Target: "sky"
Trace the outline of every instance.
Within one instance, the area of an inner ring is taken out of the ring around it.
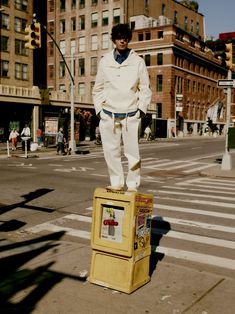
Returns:
[[[205,32],[206,36],[213,36],[214,40],[219,38],[219,33],[235,32],[235,0],[195,0],[199,3],[199,8],[198,12],[203,14],[204,16],[205,28]]]

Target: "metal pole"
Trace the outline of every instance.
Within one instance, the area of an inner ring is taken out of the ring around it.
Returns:
[[[70,124],[71,122],[70,131],[71,129],[69,148],[71,148],[72,153],[73,152],[76,150],[76,146],[74,138],[74,79],[71,78],[71,87],[70,85],[71,91],[70,99],[71,105],[71,119]],[[72,51],[71,56],[71,64],[70,71],[73,77],[74,73],[74,55]]]
[[[229,152],[228,141],[228,133],[230,125],[230,121],[231,105],[231,87],[227,87],[227,98],[226,117],[226,131],[225,148],[225,152],[223,156],[222,161],[221,170],[231,170],[232,168],[232,161],[231,156]],[[227,77],[229,81],[232,77],[232,73],[230,69],[227,76]]]

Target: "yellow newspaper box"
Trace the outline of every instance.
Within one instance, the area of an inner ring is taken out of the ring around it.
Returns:
[[[90,282],[127,293],[130,293],[146,283],[150,280],[149,273],[149,266],[151,250],[150,242],[152,209],[153,205],[153,195],[136,192],[113,192],[101,188],[97,188],[94,193],[93,206],[92,229],[91,238],[92,256],[90,276]]]

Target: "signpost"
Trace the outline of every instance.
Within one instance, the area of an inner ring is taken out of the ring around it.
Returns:
[[[226,80],[218,80],[218,86],[223,87],[225,87],[227,90],[227,97],[226,124],[226,137],[225,148],[225,152],[223,156],[222,161],[221,170],[231,170],[232,168],[232,160],[230,152],[229,154],[228,139],[228,133],[230,125],[230,121],[231,101],[231,89],[234,88],[235,88],[235,80],[231,79],[232,75],[232,73],[230,69],[228,72],[228,79]]]

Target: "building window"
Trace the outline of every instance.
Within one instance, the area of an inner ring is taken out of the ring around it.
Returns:
[[[85,0],[79,0],[79,8],[81,9],[85,7]]]
[[[163,65],[163,53],[158,53],[157,56],[157,65]]]
[[[2,29],[6,29],[9,30],[9,15],[5,14],[2,13],[1,18],[1,27]]]
[[[62,61],[60,62],[59,73],[59,77],[62,78],[65,76],[65,65],[64,61]]]
[[[65,27],[66,23],[65,25],[65,20],[60,20],[59,24],[60,30],[60,34],[64,34],[65,32]]]
[[[81,15],[79,18],[79,29],[81,30],[85,30],[85,15]]]
[[[162,103],[157,103],[156,106],[156,118],[162,118]]]
[[[117,8],[113,10],[113,23],[116,24],[120,23],[120,8]]]
[[[98,48],[98,36],[96,35],[92,35],[91,38],[91,50],[97,50]]]
[[[54,44],[51,40],[51,42],[49,42],[49,48],[48,53],[49,51],[49,56],[53,56],[54,54]]]
[[[65,5],[66,1],[64,0],[60,0],[60,12],[65,12]]]
[[[65,84],[60,84],[59,87],[59,91],[62,92],[66,92]]]
[[[166,9],[166,5],[164,4],[162,4],[161,13],[162,16],[166,15],[165,14]]]
[[[194,22],[191,18],[190,25],[190,32],[193,33],[194,27]]]
[[[103,3],[108,3],[110,1],[106,0],[103,0]]]
[[[76,50],[76,40],[74,39],[72,39],[70,43],[70,51],[71,55],[74,54],[75,54]]]
[[[158,31],[158,34],[157,32],[158,39],[162,39],[163,37],[163,31]]]
[[[9,62],[4,60],[0,60],[0,76],[3,77],[8,77],[9,66]]]
[[[66,51],[66,44],[65,40],[61,40],[60,43],[60,50],[63,55],[65,55]]]
[[[198,21],[196,24],[196,35],[199,35],[200,30],[200,26]]]
[[[102,49],[108,49],[109,47],[109,34],[107,33],[103,33],[102,36]]]
[[[97,57],[91,57],[91,75],[96,75],[97,73]]]
[[[49,65],[48,69],[49,67],[49,72],[48,70],[49,74],[49,78],[52,79],[54,78],[54,65]]]
[[[85,50],[85,37],[80,37],[79,40],[79,52],[84,52]]]
[[[92,3],[92,7],[93,6],[97,5],[98,1],[99,0],[92,0],[91,5]]]
[[[71,9],[76,9],[76,3],[77,1],[75,0],[71,0]]]
[[[24,32],[27,24],[27,20],[16,17],[15,18],[15,31],[18,32]]]
[[[145,39],[147,40],[151,40],[151,33],[149,32],[148,31],[145,35]]]
[[[143,41],[144,40],[144,36],[143,33],[139,33],[138,36],[138,41]]]
[[[29,0],[15,0],[15,8],[19,10],[26,11],[27,11],[28,1]]]
[[[148,53],[147,56],[146,54],[144,60],[145,58],[145,62],[146,66],[150,66],[151,64],[151,57]]]
[[[0,50],[3,52],[8,52],[8,43],[9,37],[4,36],[0,36],[1,40],[0,46]]]
[[[176,11],[174,11],[174,24],[178,24],[178,12]]]
[[[78,71],[78,75],[80,76],[84,76],[85,74],[85,60],[84,58],[80,58],[79,60]]]
[[[93,28],[98,26],[98,13],[96,12],[94,13],[92,13],[91,16],[91,27]]]
[[[48,31],[51,32],[49,33],[53,35],[54,33],[54,21],[50,21],[48,24]]]
[[[186,15],[184,18],[184,30],[186,30],[187,32],[188,28],[188,18]]]
[[[27,51],[28,51],[25,47],[25,43],[27,42],[20,40],[16,39],[15,42],[15,54],[20,55],[28,56],[27,55]]]
[[[19,63],[15,63],[15,78],[18,79],[23,80],[27,80],[28,78],[28,65]]]
[[[71,29],[72,33],[74,31],[76,31],[76,17],[72,17],[71,20]]]
[[[79,83],[78,86],[78,94],[81,95],[85,95],[85,83]]]
[[[102,26],[108,25],[109,21],[109,11],[103,11],[102,14]]]
[[[157,92],[161,92],[163,89],[163,76],[161,75],[157,75],[156,90]]]
[[[54,0],[50,0],[48,1],[49,3],[49,12],[54,12]]]
[[[2,0],[1,3],[1,5],[8,6],[9,4],[9,0]]]

